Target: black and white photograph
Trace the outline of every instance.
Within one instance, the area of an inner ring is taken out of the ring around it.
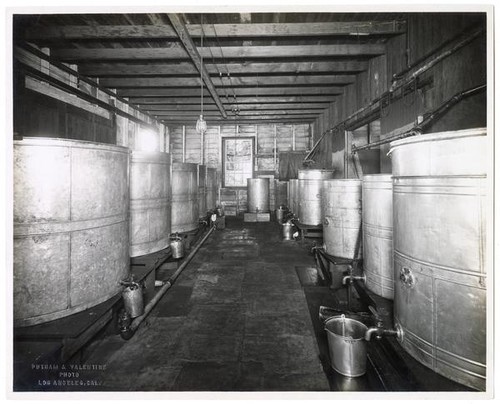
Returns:
[[[8,399],[227,399],[454,399],[481,400],[495,397],[494,284],[494,10],[491,4],[402,5],[272,4],[177,4],[173,5],[116,7],[6,7],[5,112],[5,270],[5,388]]]

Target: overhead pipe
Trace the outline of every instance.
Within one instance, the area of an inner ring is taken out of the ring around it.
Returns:
[[[354,154],[360,151],[369,149],[401,139],[412,136],[421,134],[424,128],[430,125],[434,121],[441,116],[453,106],[463,99],[480,93],[481,92],[486,90],[486,84],[484,84],[473,88],[459,92],[442,104],[428,115],[426,117],[422,122],[410,130],[403,133],[386,138],[381,140],[357,147],[353,145],[351,153]]]
[[[419,64],[422,64],[425,60],[420,60],[415,64],[405,69],[399,73],[393,76],[393,84],[390,89],[364,107],[358,110],[341,122],[333,127],[325,131],[314,145],[309,153],[304,157],[304,162],[309,161],[319,145],[328,133],[338,130],[343,124],[345,127],[347,122],[355,117],[359,114],[364,112],[385,98],[392,95],[397,90],[401,89],[409,84],[423,73],[444,59],[462,48],[480,35],[484,33],[484,27],[480,26],[470,31],[464,36],[463,34],[447,43],[446,46],[451,44],[450,48],[445,50],[409,76],[409,78],[403,79],[405,75]],[[433,53],[425,58],[428,59],[436,52],[436,48]],[[441,45],[437,50],[443,49]]]
[[[140,316],[135,318],[129,326],[120,330],[122,338],[127,340],[131,338],[140,325],[165,294],[173,285],[178,277],[188,264],[200,248],[216,228],[215,223],[203,238],[194,248],[175,272],[164,284],[149,303],[148,303],[144,309],[144,313]]]

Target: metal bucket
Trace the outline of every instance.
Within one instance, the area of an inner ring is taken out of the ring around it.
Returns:
[[[197,177],[198,179],[198,210],[199,218],[204,218],[207,214],[207,167],[204,165],[198,165]]]
[[[362,376],[366,371],[366,347],[365,334],[368,328],[362,323],[356,320],[341,315],[333,317],[326,321],[325,326],[325,330],[327,333],[329,349],[331,367],[339,373],[345,376],[352,377]]]
[[[124,147],[74,140],[43,138],[26,138],[14,142],[13,166],[14,180],[14,223],[13,302],[15,326],[28,326],[50,321],[77,313],[102,303],[120,293],[122,289],[119,282],[129,274],[129,150]]]
[[[170,155],[166,153],[154,152],[139,152],[135,151],[131,154],[130,171],[130,256],[134,257],[159,251],[167,247],[169,235],[171,231],[171,192],[170,169]]]
[[[172,222],[171,227],[171,232],[186,232],[194,230],[198,227],[199,214],[198,199],[198,180],[197,182],[198,171],[197,164],[191,163],[172,163],[172,213],[171,218]]]
[[[182,238],[177,235],[174,235],[170,237],[170,243],[169,245],[171,250],[172,256],[172,258],[177,259],[181,259],[184,255],[184,244]]]
[[[293,224],[289,222],[287,222],[282,224],[282,228],[283,240],[292,240],[293,238]]]
[[[322,217],[321,204],[322,185],[324,180],[333,178],[334,170],[327,170],[312,169],[308,170],[298,170],[298,217],[301,224],[316,226],[321,224],[323,219]]]
[[[269,196],[270,182],[269,178],[247,178],[247,194],[248,212],[253,213],[264,213],[269,212],[270,207],[269,200]]]
[[[394,220],[394,272],[395,276],[394,305],[394,320],[403,330],[404,337],[400,342],[404,349],[418,361],[444,376],[478,390],[484,390],[486,385],[486,238],[488,202],[487,196],[488,144],[485,128],[460,131],[430,134],[409,138],[391,143],[391,154],[393,168]]]
[[[140,316],[144,313],[143,293],[141,285],[134,282],[124,288],[122,295],[124,302],[124,306],[127,313],[129,313],[130,317],[133,318]]]
[[[388,299],[393,299],[394,293],[393,248],[393,211],[392,174],[379,174],[377,175],[363,175],[362,194],[363,248],[363,268],[366,279],[366,288],[378,295]]]
[[[356,251],[356,244],[359,243],[357,258],[362,257],[362,248],[360,236],[361,224],[361,181],[354,179],[338,179],[334,180],[326,180],[323,184],[323,199],[331,202],[326,208],[329,215],[325,216],[323,223],[323,234],[325,251],[332,256],[353,259]]]

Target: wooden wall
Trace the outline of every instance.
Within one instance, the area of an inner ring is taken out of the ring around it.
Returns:
[[[197,163],[216,168],[220,186],[222,173],[222,139],[226,137],[251,137],[255,138],[254,163],[254,177],[278,178],[279,162],[280,153],[296,151],[304,151],[310,149],[311,143],[311,128],[309,124],[273,124],[251,125],[226,124],[228,125],[213,126],[209,125],[203,139],[196,131],[194,125],[188,126],[175,126],[169,127],[172,161]],[[220,202],[225,206],[226,214],[233,215],[246,211],[246,189],[222,188],[220,195]],[[273,182],[271,191],[274,195],[274,180]],[[274,209],[273,200],[271,200],[271,208]]]
[[[410,15],[408,22],[408,32],[388,40],[386,54],[370,60],[368,71],[358,74],[356,82],[346,87],[342,96],[333,104],[334,110],[325,111],[313,124],[316,141],[325,130],[334,126],[390,89],[392,76],[410,65],[432,53],[441,45],[454,38],[465,30],[477,24],[486,24],[486,14],[416,13]],[[413,124],[419,117],[433,110],[459,92],[486,83],[486,40],[483,36],[478,38],[435,65],[421,76],[421,80],[431,80],[431,84],[411,93],[380,110],[380,138],[384,138],[392,131]],[[486,126],[486,95],[482,94],[461,101],[427,129],[426,133]],[[316,166],[336,169],[336,178],[355,177],[351,160],[346,167],[345,160],[345,152],[346,148],[344,131],[339,131],[322,142],[319,153],[315,156]],[[379,147],[379,172],[391,172],[391,163],[387,155],[389,144]],[[361,164],[372,167],[374,156],[370,155],[371,162],[364,161],[360,153]]]

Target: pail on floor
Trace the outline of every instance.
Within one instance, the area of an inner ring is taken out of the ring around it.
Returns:
[[[365,334],[368,328],[362,323],[356,320],[341,315],[330,318],[325,324],[325,329],[327,333],[329,347],[330,361],[332,368],[342,375],[353,377],[362,376],[366,371],[366,347]]]

